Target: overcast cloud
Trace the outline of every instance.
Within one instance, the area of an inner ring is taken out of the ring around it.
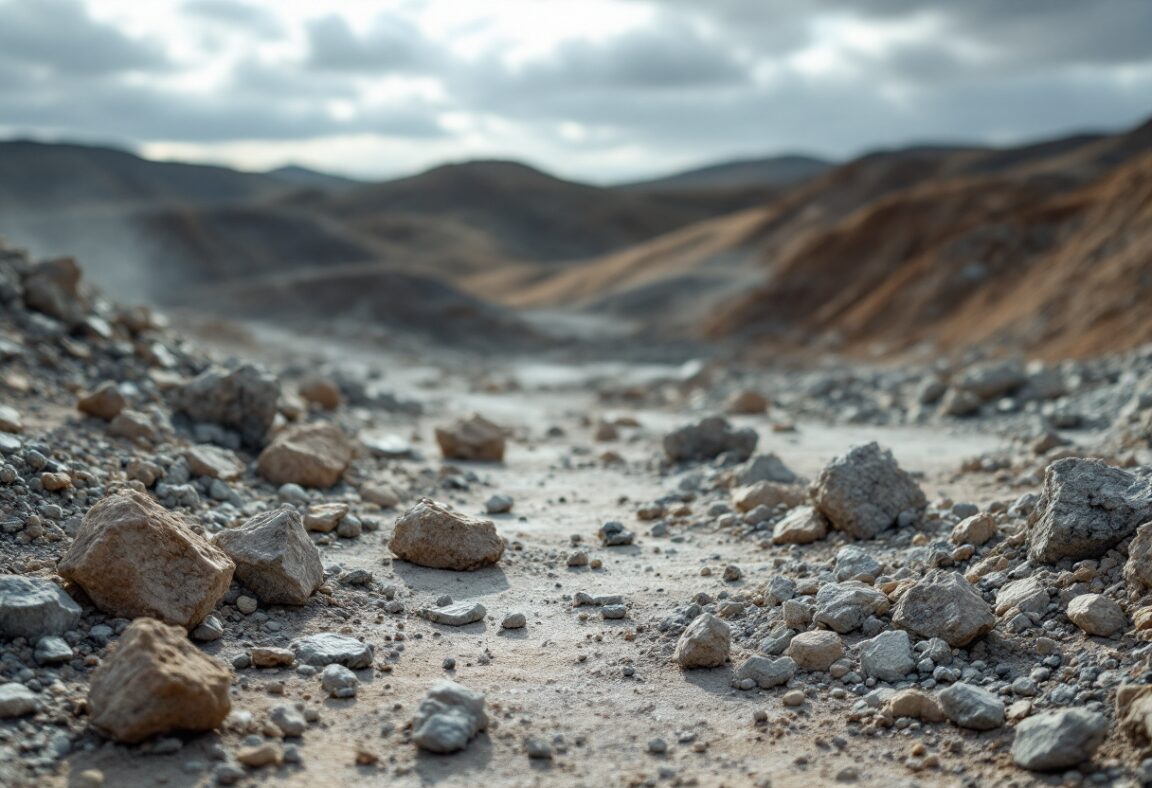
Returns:
[[[446,160],[514,156],[571,177],[608,182],[732,157],[800,151],[842,159],[875,148],[924,141],[1016,142],[1040,136],[1134,125],[1152,113],[1152,3],[1147,0],[821,0],[805,3],[788,0],[396,0],[392,2],[283,0],[0,0],[0,134],[114,143],[136,147],[147,155],[222,162],[254,170],[294,162],[365,177],[400,175]]]

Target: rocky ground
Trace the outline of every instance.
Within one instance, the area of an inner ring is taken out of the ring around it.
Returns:
[[[0,784],[35,785],[440,783],[685,785],[916,784],[923,785],[1136,784],[1151,781],[1152,691],[1147,689],[1152,577],[1152,353],[1045,366],[998,361],[892,367],[842,363],[789,369],[721,360],[679,365],[468,355],[449,349],[329,340],[197,321],[173,327],[145,309],[123,309],[83,290],[80,270],[64,260],[35,265],[15,249],[0,248]]]

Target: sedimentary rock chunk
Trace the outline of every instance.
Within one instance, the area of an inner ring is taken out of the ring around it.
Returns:
[[[850,632],[860,627],[869,616],[886,614],[889,608],[889,601],[883,593],[858,581],[849,581],[840,583],[829,583],[822,586],[816,596],[816,608],[813,620],[842,634]]]
[[[998,532],[998,527],[994,517],[988,513],[979,513],[963,520],[954,527],[951,533],[951,541],[955,544],[971,544],[975,546],[981,546],[996,536]]]
[[[958,726],[975,730],[989,730],[1000,727],[1004,723],[1005,709],[1003,701],[985,689],[966,683],[956,683],[939,692],[937,696],[943,711],[950,720]]]
[[[1028,379],[1024,365],[1017,360],[981,362],[968,367],[960,374],[954,384],[960,390],[971,393],[982,400],[988,400],[1005,395],[1024,385]]]
[[[1029,577],[1014,581],[1005,585],[997,592],[995,610],[996,615],[1001,615],[1014,608],[1022,612],[1031,613],[1042,613],[1046,611],[1049,601],[1049,596],[1040,579],[1035,577]]]
[[[1108,637],[1123,629],[1127,623],[1123,610],[1116,602],[1101,594],[1083,594],[1072,599],[1068,604],[1066,613],[1069,619],[1087,634]]]
[[[726,419],[718,416],[706,417],[694,424],[684,426],[665,435],[662,443],[668,459],[674,462],[688,462],[709,460],[723,453],[729,453],[738,460],[746,460],[753,454],[758,441],[758,434],[752,429],[734,429]]]
[[[860,644],[860,657],[861,667],[865,675],[883,681],[894,682],[903,680],[906,675],[914,671],[916,666],[907,632],[900,630],[888,630]]]
[[[873,442],[852,448],[847,454],[832,461],[821,472],[813,491],[816,509],[825,515],[833,527],[859,539],[868,539],[895,525],[902,513],[908,512],[917,518],[926,507],[927,501],[917,482],[897,464],[891,452]]]
[[[300,516],[294,509],[282,509],[259,514],[251,518],[238,528],[221,531],[216,537],[216,543],[235,564],[235,576],[265,604],[303,605],[324,580],[323,565],[317,548],[304,529]]]
[[[760,689],[766,689],[785,684],[794,677],[797,667],[795,661],[789,657],[772,658],[756,655],[745,660],[735,672],[735,679],[740,680],[747,678],[752,679]]]
[[[453,603],[442,607],[434,607],[423,610],[421,614],[430,621],[449,626],[463,626],[483,620],[487,613],[486,608],[481,603],[474,601],[469,601]]]
[[[217,728],[229,713],[231,706],[229,691],[231,675],[227,666],[197,650],[187,639],[184,631],[153,619],[142,618],[133,622],[125,631],[116,648],[93,673],[88,699],[91,725],[120,742],[135,743],[154,735],[174,731],[202,731]]]
[[[1135,532],[1139,525],[1152,519],[1152,481],[1094,459],[1066,458],[1051,464],[1046,470],[1042,493],[1028,521],[1029,558],[1042,563],[1054,563],[1063,558],[1081,559],[1098,557]]]
[[[892,717],[906,717],[919,719],[929,722],[940,722],[947,718],[936,698],[919,689],[905,689],[897,692],[888,699],[885,706]]]
[[[231,372],[215,366],[173,391],[172,401],[174,408],[197,422],[214,423],[237,430],[247,447],[258,448],[263,446],[268,432],[276,415],[281,386],[274,376],[252,364],[246,364]]]
[[[828,523],[825,517],[810,506],[802,506],[794,509],[790,512],[774,526],[772,540],[774,544],[807,544],[823,539],[827,535]]]
[[[933,570],[909,589],[899,600],[893,612],[892,620],[895,625],[923,638],[939,637],[954,647],[962,647],[991,630],[996,623],[996,619],[990,607],[965,578],[956,572]]]
[[[804,503],[808,495],[802,486],[793,484],[782,484],[775,482],[763,481],[737,490],[733,493],[734,505],[738,511],[747,512],[759,506],[764,506],[772,508],[782,504],[789,508],[796,507]]]
[[[472,738],[488,726],[484,696],[459,684],[449,681],[440,681],[432,687],[421,702],[412,721],[412,740],[419,748],[436,753],[450,753],[463,750]]]
[[[845,655],[843,642],[836,633],[825,630],[815,630],[799,634],[792,638],[785,650],[785,654],[794,660],[799,669],[809,671],[826,671],[835,662]]]
[[[17,681],[0,684],[0,719],[7,719],[25,716],[35,712],[41,708],[42,703],[39,695]]]
[[[728,658],[730,646],[730,628],[726,623],[711,614],[706,613],[699,616],[685,629],[675,647],[674,658],[683,669],[721,667]]]
[[[742,486],[749,486],[761,481],[769,481],[784,484],[794,484],[800,481],[799,477],[774,453],[757,455],[748,461],[746,465],[736,477],[737,483]]]
[[[304,487],[321,488],[331,487],[339,482],[353,457],[353,446],[342,430],[334,424],[318,423],[292,427],[279,434],[259,455],[257,466],[261,476],[274,484],[294,483]]]
[[[127,407],[127,400],[114,382],[105,381],[92,391],[81,396],[77,402],[77,409],[83,413],[109,422]]]
[[[397,519],[393,535],[389,543],[390,551],[403,560],[427,567],[467,571],[494,564],[502,557],[505,545],[491,521],[470,517],[450,510],[444,505],[428,499],[423,499]]]
[[[239,478],[243,475],[245,466],[233,452],[228,449],[207,444],[193,445],[184,451],[184,457],[193,476],[200,476],[231,481]]]
[[[10,638],[23,637],[33,641],[48,635],[59,635],[76,625],[82,612],[80,606],[60,587],[48,580],[17,575],[0,575],[0,638]]]
[[[435,435],[443,456],[448,459],[469,460],[499,462],[503,460],[505,449],[504,430],[498,425],[475,413],[466,419],[462,419],[447,427],[436,429]]]
[[[1124,567],[1124,577],[1129,591],[1136,596],[1140,596],[1146,593],[1152,586],[1152,523],[1145,523],[1137,528],[1135,536],[1129,544],[1127,560]]]
[[[1103,714],[1085,709],[1073,708],[1042,712],[1024,720],[1017,725],[1011,751],[1014,763],[1021,768],[1044,771],[1070,768],[1090,759],[1107,737],[1109,726],[1107,718]]]
[[[331,664],[339,664],[352,669],[370,668],[374,657],[374,649],[372,645],[364,643],[351,636],[332,633],[320,633],[294,640],[290,646],[298,661],[303,664],[321,667]]]
[[[146,495],[133,491],[109,495],[98,502],[85,515],[74,542],[59,563],[58,570],[61,576],[80,585],[100,610],[126,618],[151,617],[190,629],[206,617],[227,590],[234,571],[234,563],[222,551],[191,530],[181,518],[165,509]]]
[[[315,404],[327,410],[334,410],[339,407],[343,399],[339,386],[333,381],[324,377],[313,376],[302,381],[298,387],[298,391],[301,397],[308,402]]]

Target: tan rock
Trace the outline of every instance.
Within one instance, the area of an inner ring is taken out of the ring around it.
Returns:
[[[235,565],[221,550],[190,529],[181,518],[165,509],[144,493],[126,491],[102,498],[86,513],[73,543],[58,565],[58,574],[82,587],[96,606],[107,613],[128,618],[151,617],[190,629],[205,618],[227,591]]]
[[[325,503],[311,506],[304,518],[303,525],[306,531],[327,533],[336,529],[349,511],[349,505],[342,503]]]
[[[730,627],[718,618],[705,612],[696,618],[684,631],[678,641],[674,653],[674,658],[681,667],[686,669],[720,667],[728,660],[730,649]]]
[[[6,405],[0,404],[0,432],[15,433],[20,433],[23,429],[23,421],[19,412],[10,406]]]
[[[295,483],[305,487],[324,488],[331,487],[340,481],[353,456],[352,444],[340,428],[332,424],[319,423],[292,427],[279,434],[263,451],[258,458],[258,471],[263,478],[275,484]]]
[[[133,410],[123,410],[110,421],[107,434],[118,437],[123,437],[134,442],[148,444],[153,442],[157,436],[156,426],[148,415],[142,412]]]
[[[1152,742],[1152,686],[1141,684],[1122,684],[1117,689],[1115,699],[1116,718],[1120,729],[1126,734],[1128,738],[1139,745],[1146,746]]]
[[[250,768],[261,768],[267,766],[280,764],[283,756],[280,746],[272,742],[266,742],[259,745],[242,747],[237,751],[236,756],[237,761]]]
[[[250,653],[250,658],[254,666],[263,668],[291,666],[295,661],[295,654],[287,648],[269,647],[254,647]]]
[[[747,512],[761,505],[773,508],[782,503],[789,508],[795,507],[804,503],[807,497],[806,491],[803,486],[794,484],[784,484],[768,481],[761,481],[749,486],[737,489],[733,494],[735,507],[742,512]]]
[[[1118,603],[1101,594],[1082,594],[1070,600],[1066,609],[1067,616],[1075,625],[1088,634],[1103,637],[1109,637],[1125,628],[1127,622],[1123,611]]]
[[[235,453],[225,448],[207,444],[197,444],[185,450],[184,455],[192,475],[221,479],[225,481],[234,481],[243,475],[245,467]]]
[[[142,618],[133,622],[125,631],[116,648],[93,673],[88,698],[91,725],[112,738],[125,743],[135,743],[154,735],[176,731],[207,731],[219,727],[232,708],[229,693],[231,674],[226,666],[196,649],[187,639],[184,631],[150,618]]]
[[[80,292],[80,282],[83,275],[81,269],[72,257],[63,257],[38,263],[24,279],[24,300],[27,307],[58,319],[69,325],[77,325],[83,321],[88,311],[87,301]]]
[[[389,550],[399,558],[422,566],[458,570],[473,570],[496,563],[503,555],[505,545],[491,521],[470,517],[450,510],[444,505],[428,499],[421,499],[416,505],[397,519],[393,535],[389,543]]]
[[[399,494],[391,485],[380,483],[364,486],[360,491],[361,500],[366,502],[375,504],[384,508],[391,508],[399,505],[401,501]]]
[[[844,648],[842,640],[836,633],[825,630],[816,630],[796,635],[790,642],[784,654],[792,658],[800,669],[810,671],[827,671],[831,665],[844,655]]]
[[[40,475],[41,484],[46,491],[58,491],[66,489],[72,486],[72,482],[71,478],[67,473],[59,472],[45,472]]]
[[[940,722],[947,718],[938,701],[931,695],[919,689],[905,689],[897,692],[888,699],[885,708],[892,717],[906,717],[918,719],[928,722]]]
[[[306,401],[319,406],[327,410],[335,410],[341,405],[343,397],[339,386],[331,380],[320,377],[310,377],[301,382],[298,388],[299,395]]]
[[[127,405],[127,401],[115,383],[110,381],[105,381],[92,391],[81,396],[77,402],[77,409],[84,414],[109,421],[115,418]]]
[[[954,544],[970,544],[976,546],[981,546],[996,536],[998,532],[998,526],[994,516],[988,513],[979,513],[963,520],[954,527],[951,533],[951,539]]]
[[[759,392],[749,389],[744,389],[734,393],[727,403],[726,409],[729,414],[738,415],[753,415],[765,413],[769,407],[769,400]]]
[[[826,537],[828,529],[828,524],[825,517],[810,506],[801,506],[794,509],[774,526],[772,540],[774,544],[806,544],[817,541]]]
[[[460,420],[449,427],[436,429],[436,438],[444,458],[449,459],[489,461],[498,462],[503,460],[505,449],[504,429],[479,415],[473,415],[469,418]]]
[[[323,565],[317,548],[306,533],[299,514],[294,509],[281,509],[255,515],[238,528],[221,531],[215,538],[216,543],[236,565],[235,576],[266,604],[303,605],[323,582]]]
[[[1152,523],[1145,523],[1137,528],[1135,535],[1129,544],[1128,553],[1128,558],[1124,566],[1124,576],[1129,592],[1138,597],[1144,595],[1152,586]]]

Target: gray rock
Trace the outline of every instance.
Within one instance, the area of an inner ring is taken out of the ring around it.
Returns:
[[[1109,726],[1107,718],[1102,714],[1084,709],[1074,708],[1042,712],[1024,720],[1017,725],[1011,751],[1014,763],[1021,768],[1040,771],[1071,769],[1090,759],[1107,737]]]
[[[173,407],[195,421],[217,424],[237,430],[246,445],[252,448],[262,447],[278,410],[280,384],[274,376],[252,364],[245,364],[232,372],[216,367],[211,368],[172,392]]]
[[[519,612],[510,612],[503,617],[501,624],[501,629],[523,629],[526,625],[526,618],[524,614]]]
[[[859,647],[861,668],[865,675],[881,681],[895,682],[903,680],[907,674],[915,671],[916,665],[912,655],[911,644],[907,632],[900,630],[889,630],[861,643]]]
[[[332,664],[339,664],[352,669],[368,668],[372,665],[374,654],[373,647],[350,636],[332,633],[320,633],[295,640],[289,646],[300,663],[320,667]]]
[[[967,683],[956,683],[939,692],[937,697],[946,716],[958,726],[975,730],[992,730],[1003,725],[1005,717],[1005,707],[1003,702],[996,696],[984,689]]]
[[[222,622],[214,613],[207,617],[190,633],[190,637],[194,640],[205,642],[209,642],[220,639],[224,635],[224,630]]]
[[[757,655],[750,657],[743,662],[735,672],[735,680],[751,679],[759,688],[766,689],[785,684],[795,676],[797,667],[795,661],[789,657],[771,658]]]
[[[33,713],[40,708],[41,703],[38,695],[22,684],[13,682],[0,685],[0,719],[20,717]]]
[[[305,531],[300,514],[293,509],[280,509],[255,515],[239,528],[222,531],[215,536],[216,543],[236,564],[235,577],[267,604],[303,605],[323,582],[323,565],[317,548]]]
[[[340,699],[355,697],[359,687],[359,681],[355,674],[346,667],[338,664],[328,664],[320,674],[321,688],[331,697]]]
[[[939,637],[955,648],[964,646],[991,630],[997,621],[988,604],[961,574],[934,569],[914,585],[901,597],[893,611],[892,620],[895,625],[925,639]]]
[[[488,720],[485,710],[485,700],[483,695],[451,681],[441,681],[434,685],[421,702],[412,721],[412,740],[419,748],[436,753],[450,753],[463,750],[474,736],[488,727]]]
[[[1029,558],[1041,563],[1054,563],[1063,558],[1083,559],[1099,557],[1121,541],[1134,534],[1139,525],[1152,519],[1152,481],[1092,459],[1066,458],[1051,464],[1046,471],[1041,495],[1028,521]]]
[[[766,481],[784,484],[793,484],[799,482],[799,477],[774,453],[756,455],[746,465],[738,477],[738,486],[749,486],[762,481]]]
[[[285,737],[298,737],[303,735],[307,727],[307,721],[303,714],[293,706],[285,704],[280,704],[271,709],[269,716],[270,721],[278,728]]]
[[[634,541],[635,536],[633,532],[625,528],[622,523],[615,521],[610,521],[603,524],[599,529],[598,534],[604,545],[608,547],[619,546],[626,546],[631,545]]]
[[[485,504],[486,513],[491,514],[498,514],[510,512],[514,505],[514,500],[511,496],[500,494],[495,494],[488,498]]]
[[[836,555],[834,574],[837,580],[849,580],[864,575],[875,578],[881,574],[881,565],[874,557],[863,548],[853,545],[848,545],[839,549]]]
[[[873,615],[882,615],[888,612],[889,604],[887,597],[880,591],[856,581],[824,584],[816,594],[816,606],[813,620],[841,634],[850,632],[860,627],[866,619]]]
[[[954,382],[954,386],[963,391],[968,392],[985,401],[1005,395],[1021,387],[1027,382],[1028,378],[1023,364],[1014,360],[993,361],[974,364],[963,371]]]
[[[53,635],[43,637],[37,642],[34,654],[35,661],[41,665],[53,665],[62,664],[69,661],[73,658],[73,649],[64,639],[58,636]]]
[[[662,443],[668,459],[674,462],[692,462],[709,460],[723,453],[727,453],[740,461],[749,459],[758,443],[758,434],[752,429],[734,429],[725,418],[717,416],[710,416],[694,424],[686,425],[665,435]]]
[[[58,635],[74,627],[79,620],[82,611],[79,605],[57,585],[45,579],[11,575],[0,575],[0,637],[7,638],[23,637],[33,641],[47,635]]]
[[[924,494],[914,479],[899,467],[891,453],[874,442],[853,448],[846,454],[832,461],[821,472],[814,488],[815,508],[824,515],[833,527],[859,539],[868,539],[896,525],[902,512],[913,512],[917,517],[928,506]]]
[[[427,608],[422,611],[422,615],[427,619],[432,622],[450,626],[463,626],[483,620],[487,613],[486,608],[479,602],[469,602],[465,601],[435,608]]]
[[[728,624],[710,614],[706,613],[697,617],[683,632],[675,647],[674,658],[681,667],[686,669],[719,667],[725,663],[729,654],[731,633]]]
[[[997,615],[1001,615],[1014,607],[1022,612],[1042,613],[1046,611],[1049,603],[1049,595],[1038,577],[1028,577],[1006,584],[997,592],[995,611]]]

